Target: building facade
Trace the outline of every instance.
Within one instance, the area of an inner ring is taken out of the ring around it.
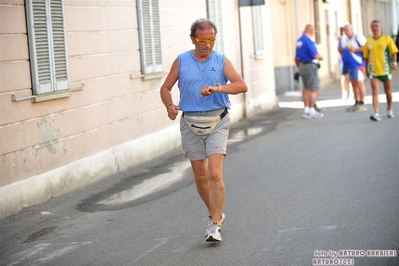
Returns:
[[[197,18],[210,17],[218,26],[216,49],[225,53],[246,80],[249,90],[245,95],[231,95],[231,119],[233,123],[243,118],[270,109],[277,104],[272,57],[272,44],[265,41],[271,38],[270,5],[264,4],[253,6],[238,1],[206,0],[197,1],[135,0],[51,0],[0,0],[0,219],[18,211],[25,207],[44,202],[50,198],[79,189],[113,174],[159,156],[180,146],[180,136],[178,122],[169,120],[159,94],[159,89],[177,55],[193,47],[189,37],[191,23]],[[175,102],[180,97],[177,87],[173,91]]]
[[[362,14],[362,18],[365,23],[363,23],[363,31],[365,34],[365,36],[371,36],[370,24],[372,20],[379,20],[382,25],[382,32],[387,35],[392,36],[397,35],[399,28],[399,0],[362,0],[361,3]]]

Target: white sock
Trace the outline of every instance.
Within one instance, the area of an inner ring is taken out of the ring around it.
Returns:
[[[314,108],[315,107],[311,107],[310,109],[309,107],[309,114],[314,114],[316,112]]]
[[[304,111],[304,113],[309,113],[309,109],[311,109],[307,106],[305,106]]]

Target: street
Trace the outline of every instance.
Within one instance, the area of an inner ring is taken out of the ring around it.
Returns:
[[[182,159],[180,150],[174,151],[148,163],[111,177],[84,189],[50,200],[43,204],[26,208],[19,213],[0,221],[0,265],[7,266],[34,265],[88,265],[141,265],[145,266],[172,265],[180,266],[209,265],[363,265],[399,265],[399,139],[399,79],[395,76],[393,90],[395,119],[386,118],[386,102],[380,102],[382,122],[371,122],[368,117],[372,114],[370,83],[366,79],[368,112],[350,113],[345,110],[353,102],[340,100],[341,94],[338,82],[320,92],[318,105],[326,109],[324,118],[305,120],[301,116],[300,96],[281,95],[280,106],[271,111],[244,120],[232,126],[228,151],[224,164],[224,177],[227,195],[224,212],[227,216],[222,229],[224,242],[217,244],[204,242],[204,235],[207,224],[207,211],[197,193],[188,161]],[[152,194],[142,197],[141,191],[162,187]],[[171,185],[161,183],[171,177],[178,179]],[[381,84],[381,100],[385,97]]]

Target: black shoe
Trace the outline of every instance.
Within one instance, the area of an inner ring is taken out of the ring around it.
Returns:
[[[317,112],[321,112],[327,110],[324,108],[319,108],[315,103],[314,108]]]

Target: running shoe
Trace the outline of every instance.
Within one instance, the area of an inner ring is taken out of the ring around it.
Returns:
[[[217,224],[211,223],[208,226],[207,231],[208,233],[206,237],[206,242],[222,242],[222,234],[221,230],[218,226]]]
[[[358,104],[356,105],[355,106],[353,112],[363,112],[367,111],[367,106],[364,104]]]
[[[324,116],[324,114],[319,112],[316,112],[310,115],[311,117],[309,118],[314,118],[318,119],[319,118],[323,118]]]
[[[387,109],[387,117],[390,118],[394,118],[393,110],[391,109]]]
[[[226,217],[224,213],[222,211],[222,216],[220,221],[221,227]],[[209,222],[208,226],[209,228],[209,224],[213,223],[212,222],[212,218],[210,215],[208,216]],[[205,237],[207,237],[208,233],[208,229],[207,227]]]
[[[303,118],[307,119],[311,119],[311,117],[309,113],[307,113],[303,112],[302,115]]]
[[[326,108],[320,107],[318,107],[315,103],[314,108],[317,112],[321,112],[326,110]]]
[[[346,109],[346,111],[351,112],[355,112],[356,109],[358,104],[356,102],[356,104]]]
[[[380,113],[376,113],[370,116],[370,120],[379,122],[380,120],[381,122],[381,118],[379,114]]]

